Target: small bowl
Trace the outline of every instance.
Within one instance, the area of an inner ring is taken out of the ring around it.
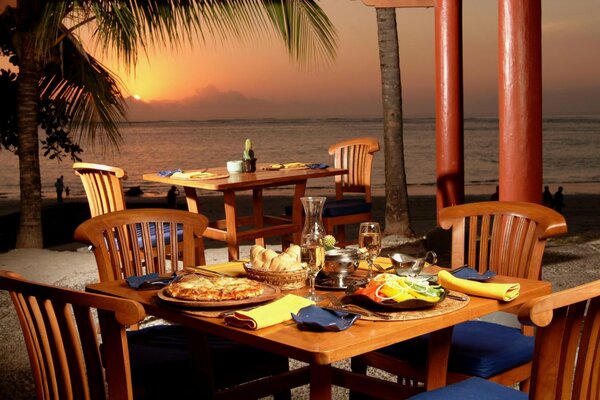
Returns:
[[[322,271],[325,275],[334,280],[334,285],[341,288],[345,286],[344,279],[354,273],[358,266],[360,259],[360,250],[353,248],[342,248],[338,249],[334,249],[326,251],[324,265]]]
[[[388,256],[392,262],[396,274],[400,276],[404,276],[417,277],[423,269],[426,263],[433,264],[438,261],[436,253],[432,251],[428,251],[425,257],[421,258],[417,258],[401,253],[395,253]]]

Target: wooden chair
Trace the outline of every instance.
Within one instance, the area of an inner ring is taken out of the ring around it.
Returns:
[[[100,164],[86,163],[74,163],[72,167],[77,175],[81,178],[87,197],[91,215],[93,217],[110,212],[122,210],[126,208],[124,194],[122,186],[122,180],[127,178],[126,172],[120,168]]]
[[[568,231],[564,217],[555,211],[535,203],[491,201],[448,207],[440,210],[439,223],[442,229],[452,229],[451,269],[466,265],[477,269],[481,273],[490,270],[502,275],[533,279],[540,279],[542,258],[547,239]],[[523,390],[527,390],[533,352],[533,339],[528,332],[495,323],[483,321],[469,321],[458,325],[454,328],[449,362],[448,381],[453,382],[477,376],[508,385],[522,383]],[[352,367],[355,372],[365,372],[368,365],[388,371],[404,378],[408,385],[424,382],[426,369],[423,363],[427,351],[429,335],[426,335],[370,353],[352,360]]]
[[[179,271],[186,267],[193,267],[204,263],[204,246],[197,246],[198,241],[202,241],[202,235],[208,223],[208,219],[203,215],[182,210],[166,209],[147,209],[141,208],[113,212],[95,217],[85,221],[76,228],[74,235],[75,240],[91,245],[97,263],[100,281],[104,282],[153,273],[165,274]],[[182,237],[172,241],[168,232],[182,232]],[[182,259],[172,263],[180,253]]]
[[[74,163],[73,168],[76,174],[81,178],[86,194],[92,218],[107,213],[126,209],[125,199],[122,184],[122,180],[127,179],[127,174],[123,169],[116,167],[99,164],[87,163]],[[200,264],[205,264],[203,248],[202,248]],[[170,239],[170,232],[167,226],[165,233]],[[203,246],[203,241],[199,240],[197,244],[198,247]],[[177,231],[178,237],[181,237],[182,231]],[[181,244],[179,248],[184,248]]]
[[[329,154],[334,156],[334,167],[348,169],[348,174],[335,176],[335,200],[327,199],[323,211],[323,222],[327,233],[335,236],[340,247],[344,247],[350,244],[356,244],[358,240],[346,240],[345,225],[356,224],[372,220],[371,203],[371,176],[374,153],[380,150],[378,139],[371,137],[364,137],[346,140],[331,145],[328,150]],[[359,195],[360,197],[355,196],[349,197],[347,195]]]
[[[146,316],[143,307],[135,301],[82,292],[35,283],[26,280],[14,272],[0,271],[0,289],[8,291],[15,307],[24,337],[33,374],[37,399],[108,399],[133,399],[132,380],[130,369],[128,347],[125,331],[126,326],[140,321]],[[97,310],[103,348],[101,352],[92,309]]]
[[[536,327],[534,352],[529,395],[506,386],[478,378],[472,378],[429,392],[422,393],[410,398],[417,400],[452,399],[474,399],[499,400],[522,399],[544,400],[549,399],[584,399],[595,400],[600,399],[600,364],[598,357],[600,346],[600,279],[580,286],[534,299],[523,305],[518,314],[521,323]]]
[[[211,398],[252,398],[256,395],[266,396],[275,393],[278,398],[290,398],[290,388],[305,383],[304,371],[290,372],[287,358],[215,336],[186,331],[179,325],[161,325],[130,333],[130,344],[135,354],[148,359],[147,362],[132,362],[136,368],[151,371],[168,370],[173,382],[197,381],[198,377],[188,346],[188,335],[192,337],[195,349],[212,361],[199,365],[202,376],[206,375]],[[95,256],[101,281],[109,281],[156,272],[160,274],[167,274],[198,265],[198,259],[204,260],[204,247],[196,247],[208,223],[208,219],[203,215],[182,210],[166,209],[131,209],[104,214],[83,222],[75,231],[75,239],[91,245]],[[176,231],[176,224],[183,233],[180,242],[169,243],[164,234],[163,226],[170,226],[170,231]],[[157,346],[163,354],[158,360],[146,356],[156,350]],[[183,254],[182,258],[171,265],[172,254]]]

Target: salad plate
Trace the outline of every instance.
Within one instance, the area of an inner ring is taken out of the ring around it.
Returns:
[[[446,298],[447,291],[438,285],[433,285],[426,280],[422,280],[400,277],[388,273],[389,277],[382,277],[379,275],[364,287],[349,286],[346,291],[346,295],[340,300],[345,304],[356,304],[367,308],[380,309],[389,311],[428,308],[440,303]],[[399,296],[403,299],[398,301]]]

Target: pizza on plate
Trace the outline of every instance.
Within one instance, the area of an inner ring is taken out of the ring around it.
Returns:
[[[173,283],[165,288],[165,294],[171,297],[182,300],[199,301],[216,301],[239,300],[260,296],[264,291],[264,286],[259,282],[245,278],[227,277],[207,277],[196,275],[187,275],[178,281]]]

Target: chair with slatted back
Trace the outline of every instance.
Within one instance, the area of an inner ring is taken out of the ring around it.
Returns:
[[[503,385],[479,378],[472,378],[435,390],[419,394],[410,398],[416,400],[451,400],[476,399],[497,400],[526,399],[538,400],[555,399],[582,399],[595,400],[600,399],[600,364],[597,359],[600,348],[600,279],[570,289],[533,299],[522,306],[518,314],[520,322],[536,327],[534,351],[531,376],[531,388],[528,394]]]
[[[440,210],[439,223],[443,229],[451,229],[452,244],[451,257],[451,269],[467,265],[472,266],[482,273],[489,270],[504,275],[532,279],[540,279],[543,253],[548,238],[565,233],[567,229],[564,217],[552,209],[537,204],[522,202],[489,201],[448,207]],[[527,390],[533,351],[533,339],[530,331],[486,321],[477,320],[465,322],[454,327],[449,362],[448,381],[453,382],[476,376],[509,385],[522,383],[522,389]],[[424,382],[426,369],[423,363],[426,358],[429,334],[412,340],[387,347],[352,360],[353,371],[365,373],[367,365],[383,369],[406,378],[409,385],[418,382]]]
[[[182,210],[166,209],[131,209],[104,214],[83,222],[75,231],[75,239],[92,246],[98,268],[101,281],[110,281],[153,273],[168,274],[198,265],[197,259],[204,259],[203,247],[196,246],[208,224],[208,219],[203,215]],[[216,398],[222,393],[226,395],[225,389],[232,391],[240,398],[245,398],[256,393],[265,396],[275,393],[278,398],[290,398],[290,387],[296,385],[277,375],[289,374],[289,363],[287,358],[208,334],[207,348],[202,350],[210,355],[211,363],[204,363],[202,372],[212,377],[215,390],[212,394]],[[154,379],[146,379],[145,382],[186,382],[186,379],[194,380],[195,367],[189,354],[187,334],[180,325],[160,325],[128,333],[132,352],[132,369],[139,374],[152,376],[157,371],[168,371],[171,381],[159,375]],[[164,226],[170,226],[171,230],[178,229],[184,233],[180,243],[170,243],[162,231]],[[184,255],[175,263],[171,264],[171,254]],[[250,386],[247,382],[264,379],[264,383],[260,383]],[[194,342],[203,342],[201,334]],[[275,383],[268,381],[269,377],[273,377]]]
[[[93,217],[107,213],[126,209],[125,199],[122,184],[122,180],[127,179],[127,174],[122,168],[105,165],[90,163],[74,163],[72,167],[77,175],[80,177],[86,193],[91,215]],[[166,225],[163,233],[170,239],[170,229]],[[202,250],[202,258],[198,261],[202,264],[205,264],[204,253]],[[183,232],[177,231],[178,238],[181,238]],[[199,241],[197,245],[203,245],[203,241]],[[152,238],[156,237],[152,232]]]
[[[16,310],[25,340],[35,385],[37,399],[134,399],[125,330],[126,326],[141,321],[145,316],[143,307],[135,301],[88,293],[31,282],[11,271],[0,271],[0,290],[8,291]],[[97,312],[101,334],[102,352],[99,345],[95,319],[92,312],[95,308]]]
[[[327,199],[323,211],[323,221],[326,232],[336,237],[338,246],[343,247],[350,244],[356,244],[358,240],[347,240],[346,235],[345,225],[356,224],[372,220],[371,203],[371,178],[374,153],[380,150],[378,139],[371,137],[364,137],[341,141],[330,146],[328,150],[329,154],[334,156],[334,167],[348,169],[348,174],[335,176],[335,185],[336,195],[335,199]]]
[[[73,164],[72,168],[81,179],[87,197],[91,215],[93,217],[110,212],[122,210],[126,208],[124,194],[122,186],[122,180],[127,178],[126,172],[120,168],[106,165],[90,163],[83,163],[79,162]]]

